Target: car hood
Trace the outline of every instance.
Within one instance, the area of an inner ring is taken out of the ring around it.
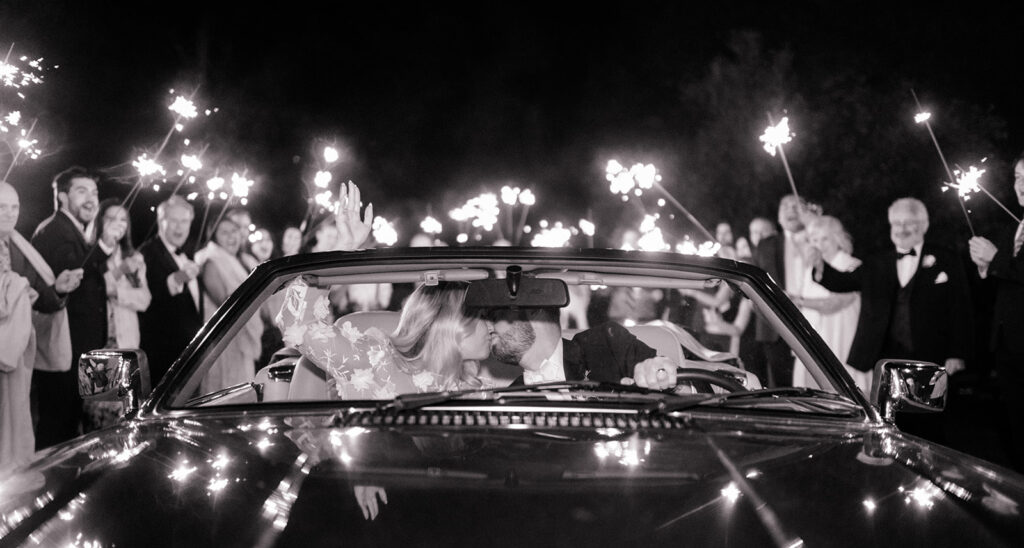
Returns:
[[[446,546],[614,544],[733,546],[795,544],[838,546],[895,545],[1012,545],[1024,537],[1022,477],[971,457],[869,423],[779,422],[775,427],[742,419],[698,416],[631,427],[613,415],[603,422],[570,414],[528,414],[421,411],[383,423],[357,415],[254,415],[245,413],[132,421],[40,452],[32,463],[0,481],[0,545],[137,546],[231,546],[442,545]],[[380,487],[387,499],[375,519],[366,519],[355,493],[367,486]]]

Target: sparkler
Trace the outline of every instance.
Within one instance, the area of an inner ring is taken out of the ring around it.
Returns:
[[[788,117],[783,117],[777,125],[773,122],[770,112],[768,115],[769,125],[759,139],[764,143],[763,148],[774,157],[778,151],[791,187],[792,192],[798,199],[799,197],[791,171],[786,157],[783,145],[791,141],[793,136],[789,128],[788,121]]]
[[[568,243],[572,235],[571,230],[563,226],[561,222],[556,222],[552,226],[543,228],[534,235],[531,241],[531,245],[537,247],[565,247]]]
[[[627,199],[630,192],[640,197],[644,190],[653,188],[657,189],[700,230],[711,240],[715,240],[714,236],[677,200],[660,184],[661,176],[653,164],[635,164],[627,170],[621,163],[614,159],[609,161],[606,167],[606,178],[610,183],[610,190],[614,193],[619,193],[623,195],[623,200]]]
[[[915,92],[911,90],[913,96],[919,112],[914,117],[916,123],[922,124],[926,127],[949,179],[949,181],[953,181],[957,180],[949,166],[930,124],[931,113],[923,110]],[[972,236],[975,237],[975,232],[963,199],[958,192],[957,198]]]
[[[432,216],[428,215],[421,222],[419,226],[424,233],[432,235],[439,234],[442,232],[442,226],[440,222]]]
[[[520,212],[520,216],[517,228],[514,233],[514,244],[518,245],[524,232],[525,225],[528,215],[530,207],[535,204],[536,198],[530,189],[525,189],[518,194],[518,201],[523,207]]]
[[[374,218],[372,225],[372,233],[375,241],[386,246],[390,246],[397,242],[398,236],[393,224],[382,216],[378,216]]]
[[[223,193],[219,194],[226,200],[217,218],[211,226],[216,227],[223,218],[229,208],[231,201],[237,197],[241,205],[246,205],[248,200],[248,193],[250,188],[254,185],[254,181],[246,177],[248,170],[244,170],[241,174],[234,172],[231,177],[230,186],[230,193]],[[212,197],[214,190],[214,185],[218,189],[222,188],[225,182],[222,178],[216,177],[207,181],[208,188],[210,188]],[[201,236],[205,235],[207,231],[205,223],[207,215],[204,210],[203,222],[200,226]],[[199,249],[209,238],[202,237],[197,239],[197,244],[196,249]],[[250,227],[242,227],[247,230]]]
[[[1000,201],[982,186],[980,179],[986,170],[978,168],[972,165],[965,171],[958,166],[954,171],[956,178],[956,182],[945,184],[942,189],[944,192],[950,188],[955,188],[961,199],[965,202],[970,199],[970,195],[979,191],[983,192],[997,204],[1001,208],[1014,219],[1015,223],[1019,224],[1022,221]]]
[[[11,138],[4,140],[12,156],[3,179],[7,180],[20,158],[38,159],[42,152],[38,146],[38,140],[33,135],[38,119],[34,119],[28,129],[21,127],[24,116],[20,110],[14,110],[0,115],[0,133]],[[15,44],[11,44],[6,56],[0,63],[0,86],[12,89],[19,100],[25,99],[23,89],[43,82],[42,70],[42,58],[32,59],[25,55],[12,60]],[[5,101],[0,100],[0,105]]]

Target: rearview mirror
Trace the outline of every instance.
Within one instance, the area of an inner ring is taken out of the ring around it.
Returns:
[[[78,374],[79,394],[85,400],[103,401],[108,400],[121,400],[125,415],[138,409],[142,401],[150,392],[150,379],[146,354],[141,350],[117,350],[103,349],[91,351],[82,355],[79,360]]]
[[[875,366],[872,384],[872,401],[881,411],[884,419],[894,423],[896,411],[911,412],[938,412],[944,409],[946,401],[948,385],[948,378],[945,368],[933,363],[901,360],[880,360]]]
[[[494,308],[529,308],[564,307],[569,304],[569,293],[564,281],[553,278],[538,278],[523,276],[519,267],[509,267],[506,278],[471,281],[468,289],[465,303],[467,307]]]

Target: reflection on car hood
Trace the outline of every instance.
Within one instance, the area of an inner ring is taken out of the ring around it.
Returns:
[[[773,545],[787,538],[812,546],[945,545],[1010,545],[1024,537],[1024,484],[1019,476],[973,458],[935,446],[925,446],[895,431],[842,422],[839,429],[824,421],[768,426],[729,420],[664,421],[646,428],[622,428],[609,419],[603,426],[583,426],[570,415],[539,424],[512,423],[501,413],[476,412],[472,422],[457,414],[422,411],[412,419],[375,427],[328,415],[284,416],[240,414],[199,421],[188,418],[137,421],[46,450],[28,467],[0,480],[0,545],[125,546],[369,546],[421,544],[450,546],[595,545]],[[383,487],[387,500],[375,520],[365,520],[352,490],[358,485]],[[743,475],[739,484],[729,466]]]

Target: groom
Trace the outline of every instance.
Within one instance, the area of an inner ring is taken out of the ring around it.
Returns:
[[[504,363],[523,367],[523,375],[513,381],[513,385],[562,381],[589,380],[616,383],[627,377],[632,377],[638,386],[655,389],[666,389],[676,385],[676,368],[681,366],[664,357],[656,357],[656,351],[642,342],[620,324],[610,322],[579,332],[570,340],[562,339],[559,308],[537,308],[533,309],[491,309],[488,315],[491,331],[492,358]]]

